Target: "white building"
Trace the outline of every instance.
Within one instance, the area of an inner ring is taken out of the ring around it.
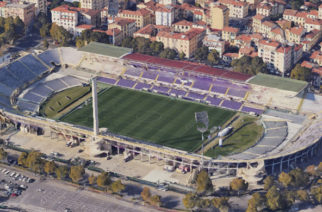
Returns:
[[[34,3],[35,5],[36,11],[35,9],[35,14],[37,15],[41,12],[45,14],[47,14],[47,0],[22,0],[24,1],[20,1],[23,2]]]
[[[221,39],[221,37],[217,35],[213,34],[208,34],[203,40],[203,45],[208,47],[210,51],[211,50],[215,49],[219,54],[221,58],[222,57],[225,51],[225,41]]]
[[[156,19],[156,25],[160,25],[171,26],[174,21],[175,13],[175,11],[173,7],[169,5],[165,6],[162,6],[158,7],[155,13]]]

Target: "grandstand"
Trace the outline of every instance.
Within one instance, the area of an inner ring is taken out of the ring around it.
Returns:
[[[52,50],[48,50],[38,55],[37,56],[48,66],[52,68],[53,67],[56,65],[60,65],[61,63],[59,51],[59,49],[50,49]]]
[[[71,76],[63,76],[65,77],[58,78],[40,83],[38,84],[18,98],[18,104],[17,102],[18,107],[21,111],[36,112],[38,112],[41,104],[50,96],[54,93],[56,93],[72,87],[78,86],[82,85],[83,81],[75,77]]]

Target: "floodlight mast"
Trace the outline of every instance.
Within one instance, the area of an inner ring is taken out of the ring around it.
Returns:
[[[91,81],[92,81],[92,98],[93,116],[93,125],[94,141],[95,139],[99,133],[99,124],[98,111],[97,94],[97,86],[96,77],[93,77]]]
[[[209,120],[208,119],[208,113],[205,111],[201,112],[195,112],[195,119],[197,124],[199,123],[201,123],[205,126],[198,127],[198,125],[197,125],[197,129],[200,133],[201,131],[202,139],[202,160],[200,170],[203,166],[204,160],[204,142],[203,144],[204,136],[204,131],[205,133],[208,129]]]

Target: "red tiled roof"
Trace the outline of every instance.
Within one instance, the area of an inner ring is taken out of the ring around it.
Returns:
[[[239,31],[239,29],[234,27],[225,26],[223,29],[223,31],[229,32],[237,34]]]
[[[322,20],[318,20],[309,18],[307,18],[305,22],[306,24],[317,25],[322,25]]]
[[[90,29],[94,28],[94,26],[93,25],[83,24],[81,25],[76,26],[76,28]]]
[[[128,10],[123,10],[119,12],[122,14],[132,15],[139,16],[145,16],[150,14],[152,13],[148,10],[144,8],[134,11]]]
[[[307,14],[309,15],[318,17],[318,10],[312,10]]]
[[[3,7],[7,5],[7,2],[5,2],[1,1],[0,3],[0,7]]]
[[[292,50],[292,47],[290,46],[284,47],[280,46],[282,47],[279,47],[276,51],[280,53],[285,53],[283,52],[287,53]]]
[[[306,30],[302,27],[294,27],[290,29],[290,32],[293,34],[297,34],[295,35],[301,36],[305,31]]]
[[[322,75],[322,67],[317,67],[319,68],[314,68],[313,67],[312,72],[320,75],[321,77]]]
[[[181,61],[165,59],[157,57],[147,55],[143,55],[138,53],[135,53],[124,56],[123,59],[128,60],[132,60],[144,63],[150,63],[173,68],[180,69],[187,71],[197,72],[223,78],[231,79],[232,80],[245,81],[251,77],[251,76],[246,74],[234,72],[222,69],[217,68],[213,68],[209,66],[185,61]],[[236,59],[237,57],[238,59],[238,53],[237,55]],[[237,53],[232,53],[235,54]]]
[[[306,13],[308,12],[301,11],[299,12],[297,12],[295,16],[297,17],[306,18],[308,14]]]
[[[258,42],[263,45],[270,46],[277,48],[279,45],[280,47],[280,43],[275,41],[261,40]]]
[[[271,21],[265,21],[264,20],[263,25],[269,26],[268,27],[272,28],[277,25],[273,22]]]
[[[265,16],[258,14],[252,17],[253,19],[262,20],[266,17]]]
[[[315,51],[311,54],[310,58],[316,60],[321,60],[322,62],[322,52],[320,51]]]
[[[179,25],[188,26],[192,26],[193,24],[193,23],[183,19],[183,20],[177,22],[172,25]]]
[[[297,14],[297,10],[287,9],[285,9],[283,15],[288,15],[295,16]]]
[[[117,35],[121,33],[121,32],[122,31],[117,28],[113,28],[115,29],[109,29],[105,31],[106,34],[112,36],[114,35],[112,34]]]
[[[220,0],[218,1],[222,4],[227,4],[236,6],[240,7],[244,7],[248,5],[248,3],[239,1],[231,0]]]
[[[312,63],[308,61],[303,61],[301,64],[302,67],[305,67],[311,69],[314,67],[314,63]]]
[[[200,34],[206,30],[204,29],[197,28],[193,28],[188,31],[183,33],[175,33],[163,31],[160,31],[157,35],[157,37],[165,37],[174,39],[183,40],[190,40]]]

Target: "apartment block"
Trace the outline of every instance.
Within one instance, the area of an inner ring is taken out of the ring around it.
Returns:
[[[81,8],[87,9],[98,10],[100,10],[104,8],[104,7],[108,6],[109,2],[109,0],[81,0],[79,1]]]
[[[223,40],[218,35],[212,34],[210,34],[206,36],[205,37],[203,40],[203,45],[208,47],[210,51],[214,49],[219,53],[220,57],[222,57],[225,51],[225,46],[226,42]]]
[[[135,20],[136,24],[136,28],[137,30],[140,29],[149,24],[154,24],[155,22],[155,18],[153,14],[148,10],[144,8],[135,11],[127,10],[123,10],[118,13],[118,17],[123,18],[132,19],[130,20]]]
[[[232,0],[219,0],[218,2],[221,4],[227,6],[229,10],[229,17],[236,18],[245,18],[247,15],[248,17],[249,4],[245,2],[238,1]]]
[[[29,25],[32,21],[35,15],[35,4],[26,3],[22,3],[18,4],[14,3],[0,2],[0,17],[6,18],[11,17],[15,18],[16,17],[18,16],[25,24],[25,25]]]
[[[115,18],[114,22],[110,24],[108,24],[108,29],[117,29],[121,31],[122,39],[129,36],[129,37],[133,37],[133,35],[136,30],[136,25],[134,20],[122,18]]]
[[[239,29],[237,28],[227,26],[223,28],[222,33],[222,39],[231,43],[233,43],[237,36],[239,32]]]
[[[222,30],[224,27],[229,25],[229,11],[228,7],[214,3],[212,3],[210,7],[210,11],[209,15],[210,19],[211,28],[216,29]]]
[[[174,21],[175,17],[175,8],[170,5],[162,6],[164,5],[160,6],[156,9],[155,14],[156,25],[160,25],[171,26]]]

